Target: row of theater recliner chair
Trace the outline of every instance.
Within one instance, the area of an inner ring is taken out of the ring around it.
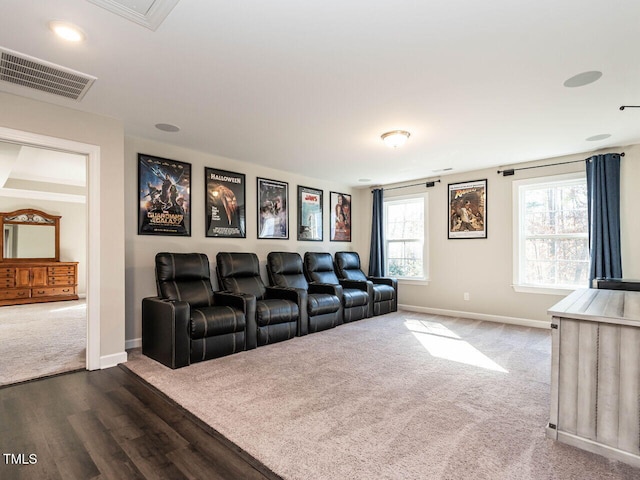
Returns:
[[[387,313],[397,310],[397,280],[392,278],[368,277],[361,271],[359,255],[354,252],[337,252],[334,259],[329,253],[307,252],[303,260],[298,253],[284,252],[271,252],[267,259],[267,270],[270,286],[266,286],[261,277],[258,257],[252,253],[219,252],[216,256],[216,273],[220,291],[214,291],[211,284],[209,261],[205,254],[157,253],[156,258],[156,277],[158,296],[142,299],[142,353],[171,368],[178,368],[197,362],[219,357],[335,327],[340,324]]]

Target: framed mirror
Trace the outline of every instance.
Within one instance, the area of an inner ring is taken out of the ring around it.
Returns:
[[[31,209],[25,209],[0,214],[0,225],[2,234],[0,238],[0,250],[2,254],[1,262],[24,262],[36,260],[47,261],[59,261],[59,228],[60,216],[50,215],[42,211]]]

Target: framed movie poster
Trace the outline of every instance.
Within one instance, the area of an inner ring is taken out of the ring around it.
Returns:
[[[261,178],[257,178],[258,225],[258,239],[289,239],[288,218],[288,183]]]
[[[205,205],[206,237],[246,238],[245,203],[245,174],[205,167],[205,190],[206,194]]]
[[[138,153],[138,186],[139,198],[138,221],[138,235],[147,235],[191,236],[190,196],[191,178],[191,165],[183,162]]]
[[[334,192],[330,192],[331,225],[330,232],[330,241],[338,241],[351,242],[351,196],[352,195]]]
[[[303,186],[298,186],[298,227],[297,240],[302,241],[323,241],[323,191]]]
[[[459,183],[448,184],[449,206],[449,215],[448,238],[453,239],[476,238],[487,238],[487,227],[486,220],[487,208],[486,203],[487,179]]]

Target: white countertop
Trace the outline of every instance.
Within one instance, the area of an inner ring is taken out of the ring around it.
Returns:
[[[607,323],[640,327],[640,292],[630,291],[598,289],[578,289],[553,306],[547,312],[552,316]]]

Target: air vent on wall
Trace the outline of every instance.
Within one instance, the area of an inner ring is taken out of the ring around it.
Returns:
[[[0,80],[7,82],[76,100],[81,100],[96,79],[96,77],[91,76],[4,48],[0,47]]]

